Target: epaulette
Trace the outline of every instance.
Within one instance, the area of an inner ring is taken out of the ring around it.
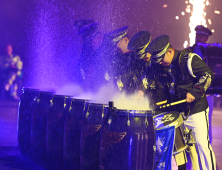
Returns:
[[[179,57],[179,63],[181,75],[182,80],[184,80],[185,76],[184,78],[184,71],[185,69],[184,64],[182,64],[184,60],[184,59],[188,59],[191,53],[192,53],[191,49],[184,49],[181,53]]]

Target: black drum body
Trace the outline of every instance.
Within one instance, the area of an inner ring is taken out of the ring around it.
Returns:
[[[122,110],[117,110],[115,111],[110,111],[104,122],[102,129],[101,143],[100,150],[100,170],[126,170],[133,169],[148,170],[146,169],[152,170],[154,165],[154,159],[155,151],[154,153],[155,139],[155,133],[153,120],[151,111]]]
[[[53,94],[49,92],[39,91],[36,103],[36,108],[33,113],[32,119],[31,132],[31,154],[33,159],[39,164],[43,166],[45,165],[46,155],[46,137],[47,121],[47,117],[49,113],[50,109],[51,102],[53,95]]]
[[[183,118],[181,114],[177,112],[165,112],[167,113],[163,113],[156,116],[154,116],[155,129],[157,130],[162,129],[173,126],[175,126],[175,135],[174,148],[174,152],[173,154],[175,155],[183,151],[188,147],[187,142],[187,140],[185,134],[185,127],[183,122]]]
[[[68,114],[65,118],[64,133],[64,145],[63,156],[64,162],[63,162],[65,170],[79,170],[80,168],[80,147],[81,129],[86,113],[85,109],[86,110],[88,105],[88,101],[84,100],[72,99]]]
[[[51,107],[49,113],[47,117],[47,122],[46,141],[46,146],[47,162],[46,169],[63,169],[63,149],[64,129],[64,125],[65,117],[68,113],[69,109],[69,100],[70,99],[65,96],[59,95],[54,95],[51,102]]]
[[[37,99],[39,91],[35,89],[25,88],[22,89],[22,94],[20,98],[19,108],[18,115],[18,144],[21,154],[26,156],[30,156],[31,152],[31,129],[32,117],[35,110],[36,109]]]
[[[107,108],[104,104],[99,104],[89,103],[87,109],[85,113],[85,116],[81,130],[80,157],[80,169],[83,170],[90,170],[99,169],[100,148],[101,130],[102,125],[104,117],[107,115]]]

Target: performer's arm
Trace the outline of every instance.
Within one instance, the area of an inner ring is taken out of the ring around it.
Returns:
[[[191,64],[193,75],[195,75],[198,79],[198,81],[194,84],[193,88],[188,92],[196,99],[194,100],[199,100],[205,93],[208,87],[209,87],[214,76],[212,71],[211,70],[205,63],[205,62],[196,55],[192,58],[192,60]]]

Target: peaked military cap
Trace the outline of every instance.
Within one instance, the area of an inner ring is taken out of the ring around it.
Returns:
[[[133,36],[130,40],[127,48],[132,51],[135,51],[135,54],[138,59],[140,59],[144,58],[146,53],[145,50],[148,46],[150,44],[151,36],[149,32],[147,31],[141,31],[137,33],[133,35]]]
[[[97,32],[99,24],[98,22],[93,22],[95,21],[91,19],[89,20],[80,20],[76,21],[74,25],[77,27],[78,31],[78,35],[82,36],[82,38],[86,38],[93,37],[93,35]]]
[[[123,27],[122,27],[111,32],[106,35],[109,39],[110,40],[111,40],[113,45],[116,45],[121,39],[127,35],[128,27],[129,26],[125,26]]]
[[[195,27],[196,34],[202,34],[207,36],[211,36],[212,34],[212,32],[207,28],[202,25],[199,25]]]
[[[93,19],[81,19],[83,20],[78,20],[74,23],[74,27],[75,25],[78,29],[78,31],[79,31],[86,26],[91,24],[95,22],[94,21]]]
[[[157,37],[152,41],[151,42],[148,47],[147,47],[145,51],[151,53],[151,59],[153,63],[157,63],[161,62],[164,57],[164,53],[165,54],[167,50],[170,45],[169,40],[170,42],[170,39],[168,35],[162,35],[158,37]]]

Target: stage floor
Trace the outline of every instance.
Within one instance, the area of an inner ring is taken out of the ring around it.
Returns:
[[[0,170],[45,170],[31,161],[21,156],[18,148],[17,137],[17,123],[18,113],[17,115],[18,102],[10,102],[0,101]],[[213,143],[212,146],[216,156],[217,166],[217,170],[222,170],[222,144],[221,146],[222,140],[222,108],[218,103],[215,103],[212,120],[213,139]],[[218,100],[215,100],[215,102],[218,102]],[[10,111],[5,111],[8,110]]]

